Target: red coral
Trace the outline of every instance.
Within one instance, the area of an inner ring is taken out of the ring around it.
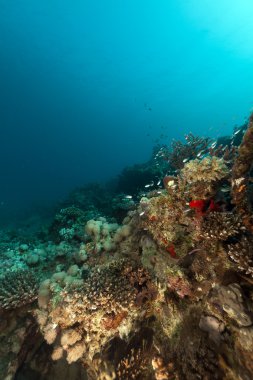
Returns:
[[[170,253],[171,257],[176,258],[175,246],[172,244],[165,249]]]
[[[189,207],[193,209],[195,209],[196,213],[197,214],[201,214],[202,216],[206,207],[206,201],[204,200],[193,200],[189,202]]]
[[[210,212],[216,211],[220,211],[220,206],[217,202],[216,204],[213,199],[209,200],[193,200],[189,202],[189,207],[196,210],[195,211],[197,216],[203,216]]]

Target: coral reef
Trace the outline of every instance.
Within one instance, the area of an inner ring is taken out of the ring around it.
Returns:
[[[158,147],[149,162],[123,171],[110,192],[94,184],[74,191],[58,211],[50,227],[31,239],[23,234],[1,232],[0,255],[2,266],[0,270],[0,339],[0,375],[3,380],[43,379],[136,380],[221,380],[250,380],[253,376],[253,262],[252,199],[251,173],[252,167],[252,134],[253,116],[241,143],[243,129],[236,130],[231,138],[227,137],[214,142],[189,135],[186,144],[174,142],[171,150],[166,147]]]
[[[124,260],[118,260],[93,269],[86,280],[69,278],[63,272],[54,274],[50,282],[43,283],[39,292],[39,299],[43,297],[41,304],[43,313],[38,312],[38,320],[48,343],[52,344],[60,333],[60,347],[52,354],[57,358],[64,349],[67,353],[67,362],[73,362],[86,355],[91,360],[104,344],[113,337],[118,334],[122,336],[128,335],[137,316],[140,317],[141,313],[145,314],[144,304],[152,301],[156,296],[155,288],[148,273],[142,268],[135,267]],[[44,302],[44,293],[45,285],[48,289],[49,297]],[[45,310],[47,310],[47,322],[45,323]],[[139,307],[143,310],[138,312]]]

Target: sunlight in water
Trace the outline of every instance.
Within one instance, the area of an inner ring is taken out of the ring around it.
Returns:
[[[224,45],[232,52],[248,59],[253,57],[253,46],[252,42],[253,38],[253,25],[252,21],[253,7],[253,0],[222,0],[218,1],[208,0],[191,0],[187,1],[181,0],[182,7],[187,14],[195,22],[197,27],[202,29],[208,33],[210,37],[220,41]]]

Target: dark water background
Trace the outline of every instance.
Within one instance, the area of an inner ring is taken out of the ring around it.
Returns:
[[[253,24],[251,19],[253,4],[250,0],[235,1],[186,0],[96,0],[92,1],[82,0],[0,0],[0,221],[17,219],[37,209],[43,210],[50,204],[63,198],[73,188],[91,181],[103,181],[119,173],[125,166],[147,160],[150,156],[155,140],[169,144],[172,138],[181,138],[190,131],[196,134],[215,137],[231,133],[235,124],[242,124],[248,115],[253,104]]]

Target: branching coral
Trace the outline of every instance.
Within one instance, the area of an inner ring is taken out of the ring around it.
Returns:
[[[38,287],[37,282],[33,273],[29,270],[21,270],[14,272],[7,272],[5,276],[0,281],[0,311],[1,309],[5,310],[17,308],[23,306],[32,302],[37,298],[37,291]]]
[[[252,207],[248,199],[248,189],[250,172],[253,164],[253,113],[250,117],[248,127],[246,131],[241,144],[238,151],[238,155],[235,160],[232,170],[232,199],[238,211],[241,215],[244,223],[247,228],[253,233],[253,214]]]
[[[101,350],[101,353],[96,355],[92,362],[95,374],[91,377],[97,380],[149,380],[153,379],[152,372],[151,361],[154,354],[153,341],[153,331],[149,328],[142,328],[141,330],[137,330],[135,334],[128,340],[123,340],[117,337],[111,340],[105,348]]]
[[[227,247],[226,245],[228,255],[232,261],[236,264],[237,269],[241,272],[252,277],[253,277],[253,242],[252,237],[245,235],[244,235],[237,241],[233,243],[227,244]]]
[[[116,370],[116,375],[118,380],[134,380],[147,378],[148,377],[144,374],[147,374],[148,370],[148,356],[143,355],[143,350],[142,352],[141,348],[136,349],[132,348],[128,354],[123,358],[121,360],[118,364]]]
[[[242,223],[240,216],[234,213],[230,212],[212,212],[207,215],[203,218],[203,222],[202,222],[200,231],[198,235],[198,239],[202,239],[209,240],[213,242],[220,241],[225,241],[229,238],[236,236],[245,231],[245,227]]]
[[[199,152],[203,154],[208,152],[208,146],[210,142],[210,138],[204,138],[195,136],[191,133],[185,136],[186,144],[184,144],[180,141],[173,141],[171,145],[172,150],[167,152],[167,155],[164,150],[164,155],[173,169],[182,169],[184,165],[185,160],[192,160],[196,158]]]
[[[166,365],[162,356],[158,354],[156,354],[152,360],[152,365],[154,372],[155,380],[176,380],[179,378],[178,375],[175,370],[173,363],[171,361],[170,363]]]
[[[119,260],[93,269],[86,282],[74,287],[70,284],[68,288],[62,287],[51,287],[51,301],[48,302],[48,319],[46,323],[40,325],[45,336],[50,336],[49,343],[53,343],[58,335],[61,334],[61,345],[63,349],[67,351],[67,357],[73,357],[75,344],[65,344],[66,339],[72,342],[72,336],[78,337],[78,353],[86,354],[91,360],[95,353],[99,351],[104,344],[116,334],[124,335],[128,335],[136,319],[140,319],[145,310],[145,305],[148,301],[152,301],[156,295],[154,286],[152,286],[150,277],[145,270],[124,260]],[[75,351],[77,360],[80,356]],[[71,354],[68,348],[71,345]],[[53,332],[53,339],[50,338]],[[67,360],[75,361],[72,358]]]

